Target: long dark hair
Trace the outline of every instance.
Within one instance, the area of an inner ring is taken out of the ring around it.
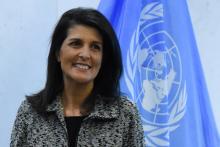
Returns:
[[[111,25],[105,17],[98,11],[94,9],[82,8],[76,8],[68,11],[64,13],[58,22],[56,26],[52,35],[49,55],[48,58],[47,77],[45,87],[39,92],[31,96],[27,96],[27,100],[31,103],[32,107],[39,112],[44,112],[49,104],[55,99],[58,94],[62,92],[63,88],[63,76],[60,64],[57,60],[57,56],[60,50],[61,46],[63,42],[67,36],[68,29],[76,25],[83,25],[91,27],[97,29],[102,36],[103,40],[103,53],[102,64],[99,72],[94,82],[94,87],[92,92],[92,96],[90,101],[95,99],[96,95],[100,95],[103,99],[107,101],[118,98],[120,95],[120,89],[119,82],[122,72],[122,61],[121,57],[120,46],[116,35]]]

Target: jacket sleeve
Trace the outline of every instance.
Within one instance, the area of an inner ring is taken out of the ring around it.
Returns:
[[[17,114],[12,131],[11,135],[10,146],[11,147],[22,147],[26,146],[26,142],[27,138],[26,140],[27,132],[27,122],[26,122],[28,118],[27,107],[27,102],[23,101],[21,105],[18,110]]]
[[[133,104],[131,102],[130,107],[130,120],[129,131],[126,136],[126,142],[124,142],[124,147],[126,146],[127,147],[144,147],[146,146],[144,142],[144,133],[142,124],[139,113],[137,107]]]

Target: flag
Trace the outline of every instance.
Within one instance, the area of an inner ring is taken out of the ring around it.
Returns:
[[[191,21],[186,2],[185,0],[179,1],[157,0],[101,0],[98,9],[109,19],[117,34],[121,47],[124,69],[122,78],[120,84],[122,92],[126,93],[131,101],[133,101],[137,106],[141,115],[144,131],[146,146],[151,147],[163,146],[168,147],[220,147],[220,141],[210,105],[209,98],[197,48],[193,33]]]

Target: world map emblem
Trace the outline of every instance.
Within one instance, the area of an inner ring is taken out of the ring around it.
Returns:
[[[125,74],[124,73],[125,82],[129,91],[133,101],[137,104],[141,114],[145,135],[145,141],[148,146],[169,146],[169,135],[179,127],[181,119],[184,117],[187,97],[186,85],[182,78],[182,66],[178,46],[170,34],[166,31],[165,26],[163,4],[156,2],[147,4],[142,10],[137,28],[134,32],[130,43],[130,47],[127,53],[126,61]]]

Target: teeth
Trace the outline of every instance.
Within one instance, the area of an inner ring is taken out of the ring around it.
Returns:
[[[88,65],[76,64],[75,65],[75,66],[81,69],[85,69],[85,70],[89,69],[89,66]]]

